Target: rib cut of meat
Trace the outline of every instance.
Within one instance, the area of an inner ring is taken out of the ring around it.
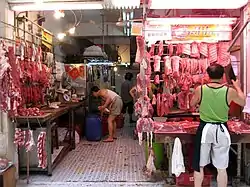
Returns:
[[[214,44],[209,44],[208,49],[209,54],[208,57],[209,64],[217,62],[217,57],[218,59],[217,55],[217,51],[218,53],[217,48],[217,44],[216,43]]]
[[[218,59],[217,63],[223,66],[223,67],[227,66],[230,62],[230,53],[228,52],[227,51],[229,47],[229,42],[219,42],[218,45]]]
[[[206,43],[202,43],[204,42],[200,43],[199,47],[200,51],[200,54],[204,56],[204,57],[208,57],[208,44]]]
[[[178,77],[179,75],[179,71],[180,61],[180,57],[178,56],[175,56],[171,57],[172,66],[173,76]]]
[[[172,73],[172,69],[171,60],[169,56],[165,56],[164,58],[163,56],[164,66],[164,74],[166,75],[170,75]]]
[[[161,57],[157,55],[155,55],[154,58],[154,72],[160,72],[160,61]]]
[[[200,56],[199,48],[198,43],[194,42],[191,44],[191,52],[190,56],[195,58],[199,58]]]

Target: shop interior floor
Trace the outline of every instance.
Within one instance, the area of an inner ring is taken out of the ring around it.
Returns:
[[[92,186],[98,184],[112,183],[112,186],[128,184],[128,186],[163,186],[164,182],[150,182],[146,176],[144,176],[142,170],[146,163],[144,154],[145,148],[139,145],[137,140],[133,140],[133,129],[130,124],[126,126],[118,131],[118,139],[112,143],[94,142],[90,142],[83,140],[77,145],[75,150],[71,151],[53,171],[51,178],[46,175],[30,175],[30,186],[35,185],[39,186],[48,185],[48,186],[55,185],[61,186],[67,184],[67,186]],[[25,182],[25,176],[21,176],[19,182],[18,182],[21,187]]]

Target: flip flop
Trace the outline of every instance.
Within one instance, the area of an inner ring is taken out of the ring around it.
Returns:
[[[115,140],[112,138],[108,138],[104,140],[103,141],[103,142],[108,143],[109,142],[113,142]]]

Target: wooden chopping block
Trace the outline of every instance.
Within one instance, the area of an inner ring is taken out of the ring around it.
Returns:
[[[7,169],[0,173],[0,186],[3,187],[16,187],[16,180],[15,175],[16,169],[14,165],[11,166]]]

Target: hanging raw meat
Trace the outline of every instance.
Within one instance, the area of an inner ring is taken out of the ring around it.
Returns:
[[[20,68],[17,60],[15,56],[13,47],[9,47],[7,50],[7,47],[3,41],[0,41],[0,110],[4,111],[4,112],[8,113],[9,116],[16,116],[17,114],[17,109],[21,102],[22,96],[21,98],[20,77]]]
[[[16,128],[15,131],[14,140],[14,144],[16,144],[16,146],[23,146],[25,143],[25,131],[23,131],[19,128]]]
[[[138,36],[136,37],[137,49],[135,62],[140,63],[141,63],[143,58],[145,47],[144,38],[142,36]]]
[[[229,47],[229,42],[219,42],[218,45],[218,59],[217,63],[223,66],[224,67],[226,67],[230,62],[230,52],[227,52],[227,51]]]
[[[152,44],[149,52],[150,56],[154,56],[155,46],[155,44]]]
[[[162,94],[162,98],[161,111],[161,116],[163,116],[169,114],[171,108],[173,107],[175,99],[175,95],[172,95],[168,93],[164,94]]]
[[[156,103],[157,103],[155,94],[153,94],[152,103],[152,105],[156,105]]]
[[[46,168],[47,164],[46,146],[46,133],[44,132],[40,132],[40,133],[37,140],[37,155],[39,162],[38,167],[40,167],[44,169]]]
[[[191,73],[192,75],[199,74],[199,61],[196,59],[190,59],[191,71]]]
[[[173,55],[181,55],[183,52],[183,44],[177,44],[176,47],[176,53]]]
[[[168,47],[169,52],[169,56],[172,56],[173,54],[173,44],[169,44]]]
[[[151,57],[150,53],[147,52],[146,56],[147,54],[147,61],[146,59],[147,63],[147,67],[145,71],[146,76],[147,75],[151,75],[152,71],[151,66]]]
[[[187,110],[188,108],[188,101],[187,103],[188,99],[188,92],[184,91],[180,91],[182,92],[178,93],[177,97],[178,105],[179,109],[183,110]]]
[[[160,63],[161,57],[157,55],[155,55],[154,58],[154,72],[160,72],[160,65],[161,61]]]
[[[160,58],[163,54],[163,49],[164,51],[163,45],[163,41],[160,41],[159,43],[158,52],[158,56],[160,56]]]
[[[173,75],[174,77],[178,77],[179,75],[179,71],[180,61],[180,57],[178,56],[174,56],[172,57],[171,58],[172,67]]]
[[[191,45],[189,44],[182,44],[182,54],[189,55],[191,55]]]
[[[190,56],[195,58],[199,58],[200,56],[199,48],[198,43],[194,42],[191,44],[191,52]]]
[[[169,56],[165,56],[164,58],[163,56],[164,66],[164,73],[166,76],[171,74],[172,72],[172,67],[171,60]]]
[[[209,64],[217,62],[217,44],[216,43],[214,44],[209,44],[208,49],[208,58]]]
[[[157,107],[157,115],[160,116],[161,116],[161,102],[162,104],[161,99],[161,95],[159,92],[156,97]]]
[[[160,79],[159,75],[155,75],[154,79],[154,83],[157,85],[161,84],[160,83]]]
[[[208,67],[209,66],[207,58],[203,59],[199,59],[199,61],[200,73],[205,74]]]
[[[35,146],[34,138],[33,135],[33,131],[31,130],[29,130],[26,132],[27,136],[27,140],[25,144],[26,152],[30,152],[32,150],[33,146]]]
[[[201,56],[202,55],[207,58],[209,56],[208,53],[208,44],[206,43],[202,43],[204,42],[200,43],[199,48]]]

